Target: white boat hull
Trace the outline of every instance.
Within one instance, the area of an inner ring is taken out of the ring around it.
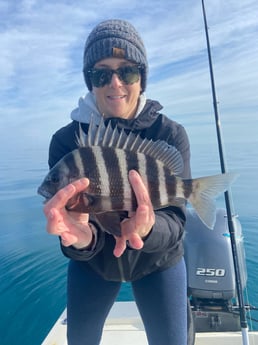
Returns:
[[[134,302],[116,302],[111,310],[109,315],[105,324],[101,345],[148,345],[143,325],[136,306]],[[242,337],[241,332],[210,332],[208,333],[197,333],[196,338],[195,345],[242,345]],[[67,345],[66,336],[66,311],[64,311],[51,330],[46,338],[41,345]],[[258,332],[249,332],[250,345],[258,344]]]

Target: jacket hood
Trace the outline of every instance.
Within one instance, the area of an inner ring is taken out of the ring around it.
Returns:
[[[71,119],[77,121],[81,123],[89,123],[92,117],[93,120],[94,118],[94,122],[99,123],[101,118],[101,115],[98,110],[96,105],[96,101],[94,95],[90,92],[85,95],[87,96],[80,97],[78,103],[78,107],[74,109],[71,113]]]
[[[71,119],[83,123],[87,123],[87,125],[90,121],[92,117],[97,125],[99,123],[102,116],[99,112],[99,111],[96,104],[96,100],[94,95],[91,91],[85,95],[87,96],[80,97],[78,103],[78,107],[74,109],[71,113]],[[137,118],[143,109],[146,103],[146,98],[144,94],[141,94],[139,103],[135,118]]]

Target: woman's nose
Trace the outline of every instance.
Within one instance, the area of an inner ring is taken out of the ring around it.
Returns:
[[[118,74],[114,73],[113,73],[110,84],[110,86],[115,87],[121,87],[119,86],[123,85],[123,83],[119,77]]]

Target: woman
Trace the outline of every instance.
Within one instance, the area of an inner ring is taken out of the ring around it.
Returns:
[[[71,197],[86,189],[90,182],[86,179],[78,180],[59,191],[43,208],[47,219],[47,229],[49,233],[60,237],[62,251],[70,260],[68,272],[67,305],[68,328],[67,335],[69,345],[96,345],[100,343],[104,322],[115,300],[123,281],[131,281],[135,300],[144,324],[149,345],[187,345],[187,304],[186,277],[182,243],[185,219],[185,207],[172,206],[154,212],[148,192],[139,174],[135,171],[130,171],[129,180],[135,193],[138,205],[136,212],[120,222],[122,237],[116,237],[105,232],[105,226],[96,221],[93,215],[73,213],[66,210],[65,206]],[[190,152],[188,138],[183,127],[160,113],[162,107],[157,101],[147,100],[144,94],[146,83],[148,67],[145,48],[140,36],[131,24],[122,20],[109,20],[101,23],[94,28],[87,39],[84,52],[84,62],[83,73],[89,92],[86,97],[79,100],[79,106],[71,114],[72,122],[55,133],[50,144],[49,159],[50,168],[66,154],[77,147],[76,138],[79,122],[83,124],[83,130],[87,131],[90,118],[98,123],[101,117],[119,128],[124,128],[149,139],[156,140],[161,139],[174,146],[180,151],[184,162],[184,170],[181,176],[190,179]]]

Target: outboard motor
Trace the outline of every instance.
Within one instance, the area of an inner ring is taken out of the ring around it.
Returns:
[[[187,210],[186,234],[184,242],[186,263],[188,280],[188,294],[191,304],[195,332],[227,331],[236,331],[241,329],[238,308],[237,293],[231,243],[228,227],[226,210],[220,208],[216,212],[216,222],[213,230],[211,230],[204,225],[192,208]],[[241,273],[241,281],[243,289],[246,285],[247,279],[245,256],[242,234],[242,229],[239,221],[235,218],[236,224],[236,240],[239,264]]]

